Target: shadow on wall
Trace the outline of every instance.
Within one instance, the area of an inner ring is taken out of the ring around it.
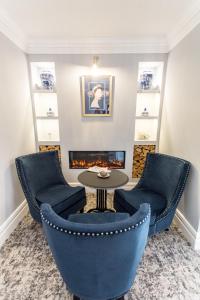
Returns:
[[[24,199],[24,197],[17,175],[16,167],[15,166],[14,159],[13,159],[8,163],[10,163],[6,170],[4,174],[4,197],[5,201],[1,211],[3,219],[11,215],[12,212],[21,204]]]
[[[181,211],[184,211],[184,215],[189,222],[194,228],[197,232],[199,230],[200,226],[200,220],[198,220],[198,216],[200,215],[200,199],[196,199],[200,193],[200,187],[199,189],[200,183],[200,175],[198,169],[193,165],[192,164],[190,173],[186,186],[183,199],[182,200],[179,207]],[[195,220],[197,221],[195,223],[194,219]]]

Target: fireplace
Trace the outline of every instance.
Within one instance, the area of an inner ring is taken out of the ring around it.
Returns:
[[[96,166],[103,167],[107,167],[111,169],[124,169],[125,167],[125,151],[69,151],[69,168],[72,169],[86,169],[90,167]]]

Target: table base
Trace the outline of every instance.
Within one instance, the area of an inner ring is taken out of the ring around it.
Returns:
[[[90,209],[91,210],[87,211],[87,213],[94,212],[115,212],[115,210],[113,209],[108,209],[107,206],[107,190],[105,189],[96,189],[96,199],[97,203],[96,208]]]

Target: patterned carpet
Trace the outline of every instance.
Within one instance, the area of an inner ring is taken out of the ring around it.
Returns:
[[[28,214],[6,242],[0,252],[0,264],[1,268],[0,277],[0,300],[48,299],[57,300],[71,300],[72,297],[65,287],[52,258],[50,251],[43,235],[41,226],[34,221]],[[200,300],[200,253],[194,252],[175,227],[168,232],[165,232],[157,236],[150,239],[146,248],[144,257],[138,269],[137,276],[132,289],[126,297],[127,300],[146,300],[167,299],[180,300],[184,299],[189,300]],[[94,197],[91,193],[88,197],[88,207],[95,207]],[[111,195],[109,201],[111,207]]]

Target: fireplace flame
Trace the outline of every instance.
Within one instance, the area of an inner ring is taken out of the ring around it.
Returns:
[[[72,160],[71,162],[71,166],[69,166],[73,169],[87,169],[94,166],[103,167],[107,167],[111,169],[123,169],[124,167],[124,162],[119,160],[114,160],[110,161],[100,160],[89,161],[83,160]]]

